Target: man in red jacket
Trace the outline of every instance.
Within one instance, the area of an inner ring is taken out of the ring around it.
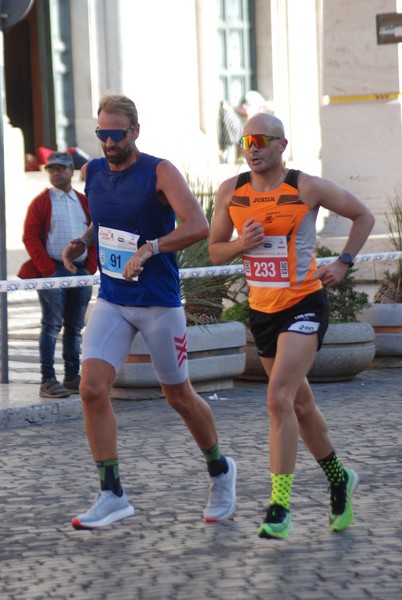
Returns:
[[[71,182],[74,171],[72,156],[67,153],[54,152],[50,157],[45,167],[49,174],[51,188],[45,190],[32,201],[28,209],[24,225],[23,241],[31,259],[21,267],[18,275],[22,278],[53,277],[66,277],[72,274],[64,268],[61,258],[64,247],[74,238],[81,237],[90,223],[89,209],[86,197],[72,188]],[[81,333],[88,304],[92,294],[92,286],[38,290],[42,313],[41,329],[39,343],[42,381],[39,396],[51,398],[63,398],[78,392],[79,382]],[[92,245],[76,261],[77,271],[76,275],[94,274],[97,268],[96,248]],[[54,366],[54,360],[56,341],[63,326],[62,352],[64,364],[64,378],[63,385],[57,381]]]

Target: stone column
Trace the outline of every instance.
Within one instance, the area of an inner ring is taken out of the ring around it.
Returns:
[[[384,216],[388,201],[398,186],[402,196],[402,155],[401,116],[398,44],[377,45],[376,14],[397,12],[397,2],[393,0],[339,0],[335,2],[323,2],[322,40],[322,88],[323,104],[321,108],[322,156],[322,175],[334,180],[357,196],[370,207],[376,217],[376,224],[373,233],[379,235],[377,249],[374,235],[371,241],[371,249],[366,245],[367,251],[382,250],[387,242],[387,228]],[[328,236],[346,236],[349,230],[350,221],[331,215],[326,222],[324,232]]]
[[[319,100],[319,70],[317,32],[317,13],[315,0],[271,0],[272,48],[272,68],[273,72],[274,108],[275,114],[284,122],[286,135],[290,141],[285,159],[297,168],[320,175],[319,157],[320,145]]]

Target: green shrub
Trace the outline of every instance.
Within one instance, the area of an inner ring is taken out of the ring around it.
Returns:
[[[240,287],[246,285],[242,273],[237,275],[219,276],[180,279],[180,291],[188,325],[203,325],[221,321],[224,307],[224,301],[233,301],[234,289],[238,289],[240,281]],[[208,251],[208,241],[207,238],[176,252],[179,269],[213,266]],[[211,182],[206,182],[197,177],[195,179],[186,174],[187,183],[201,206],[210,225],[214,210],[215,188]],[[230,264],[239,264],[241,259],[237,259]]]
[[[344,277],[338,285],[326,287],[330,309],[330,322],[352,322],[357,321],[359,312],[370,305],[367,293],[356,290],[356,282],[354,276],[356,269],[350,268],[346,273]],[[333,253],[328,247],[318,245],[316,249],[317,258],[324,258],[332,256],[338,256],[338,253]]]
[[[225,309],[222,314],[221,321],[237,321],[244,324],[244,325],[248,326],[249,322],[249,304],[247,299],[240,302],[236,302],[231,306]]]
[[[388,270],[384,274],[384,279],[374,296],[374,303],[402,303],[402,260],[397,260],[397,271],[391,274]],[[397,190],[395,190],[395,197],[388,202],[388,212],[384,213],[387,222],[389,237],[391,244],[396,251],[402,252],[402,201]]]

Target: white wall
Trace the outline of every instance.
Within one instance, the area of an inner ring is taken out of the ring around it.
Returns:
[[[284,122],[286,135],[290,139],[286,158],[294,163],[297,168],[320,175],[320,166],[319,162],[321,139],[319,116],[319,63],[317,37],[316,0],[271,0],[273,78],[274,90],[274,113]]]
[[[393,194],[394,188],[402,183],[402,149],[400,97],[380,100],[373,100],[373,96],[400,92],[399,73],[398,44],[377,45],[376,30],[376,14],[397,12],[396,0],[339,0],[335,3],[324,0],[322,77],[323,85],[322,93],[329,103],[323,106],[321,112],[322,144],[322,163],[323,175],[336,180],[367,203],[376,216],[375,233],[384,235],[387,230],[383,215],[389,197]],[[349,229],[349,223],[338,217],[329,223],[328,232],[332,235],[344,235]]]
[[[141,131],[138,144],[142,151],[168,158],[184,169],[205,169],[210,162],[217,164],[218,150],[216,127],[219,103],[217,16],[216,1],[190,0],[146,0],[72,0],[72,19],[76,117],[78,145],[95,157],[101,155],[100,147],[93,134],[96,123],[96,110],[99,97],[109,89],[126,94],[133,99],[137,106]]]
[[[122,51],[121,73],[122,81],[122,92],[134,100],[138,110],[141,129],[138,145],[142,151],[169,158],[174,162],[178,160],[189,161],[197,148],[197,143],[200,133],[200,125],[195,4],[186,0],[171,0],[167,3],[156,0],[120,0],[121,19],[120,24]]]

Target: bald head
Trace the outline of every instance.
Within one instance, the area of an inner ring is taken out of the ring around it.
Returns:
[[[245,123],[243,135],[258,134],[273,135],[283,137],[285,137],[284,128],[282,121],[273,115],[265,113],[258,113],[253,116]]]

